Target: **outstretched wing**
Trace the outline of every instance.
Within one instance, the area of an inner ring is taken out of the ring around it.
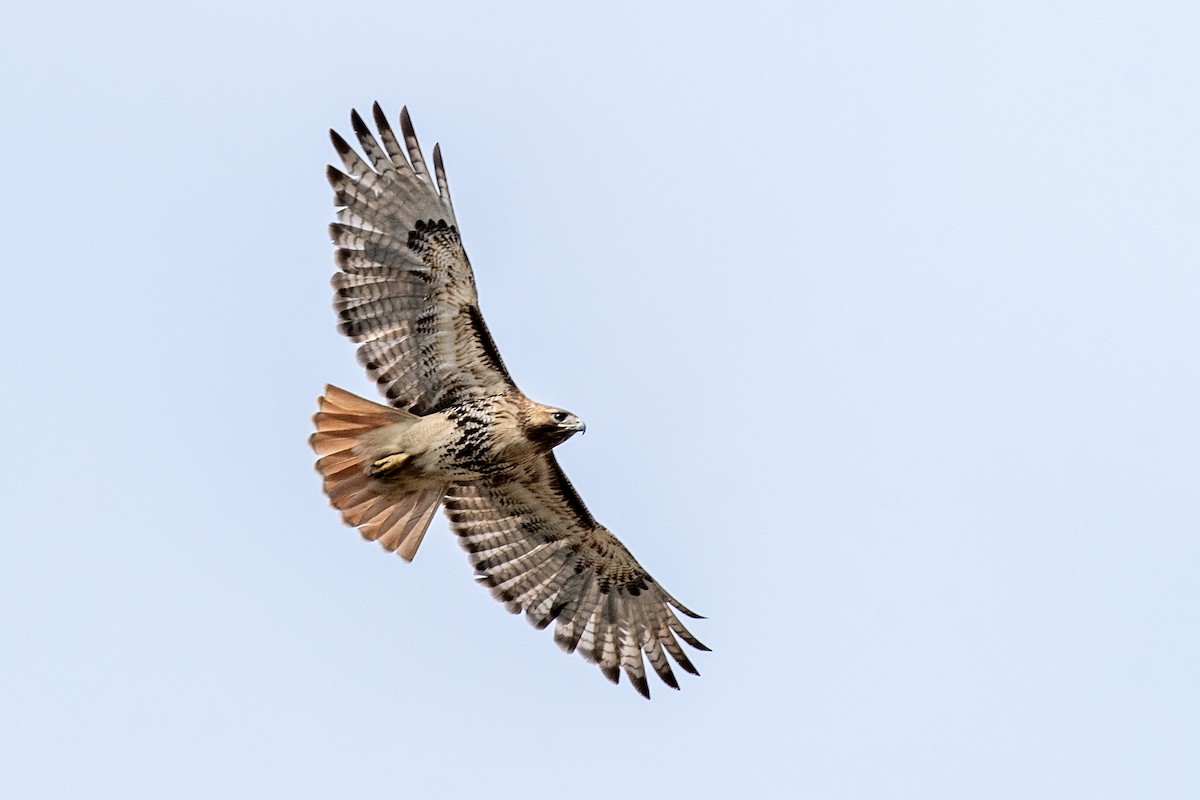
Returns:
[[[327,175],[340,209],[330,229],[339,270],[332,279],[340,331],[359,343],[358,358],[392,405],[424,416],[467,399],[499,393],[515,387],[480,314],[472,271],[460,239],[438,146],[433,150],[433,177],[426,166],[406,108],[400,118],[403,143],[395,134],[377,103],[373,108],[378,140],[355,111],[350,115],[362,157],[334,130],[330,135],[346,172],[328,166]]]
[[[551,453],[516,474],[467,484],[452,485],[444,503],[453,529],[469,554],[479,580],[514,613],[524,612],[532,624],[541,629],[556,620],[555,639],[568,653],[577,650],[616,684],[623,669],[637,690],[649,698],[643,655],[666,684],[679,689],[666,652],[687,672],[698,674],[675,637],[700,650],[709,650],[682,625],[674,610],[698,618],[656,583],[619,541],[590,515]]]

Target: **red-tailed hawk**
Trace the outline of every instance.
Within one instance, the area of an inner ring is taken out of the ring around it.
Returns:
[[[531,401],[519,390],[504,365],[480,313],[472,270],[460,239],[439,149],[434,146],[432,174],[425,162],[406,108],[400,115],[401,141],[376,103],[373,110],[378,139],[355,111],[350,116],[362,157],[334,130],[330,137],[346,171],[326,169],[339,211],[330,229],[339,270],[332,279],[340,331],[359,344],[358,358],[392,406],[382,406],[330,385],[320,400],[311,441],[327,495],[346,523],[411,561],[437,508],[444,503],[453,530],[468,553],[478,578],[513,613],[523,612],[538,629],[555,622],[554,638],[567,652],[578,651],[616,684],[623,669],[638,692],[649,698],[643,654],[666,685],[679,688],[666,653],[686,671],[698,674],[675,637],[698,649],[707,650],[682,624],[674,611],[698,617],[668,594],[605,527],[593,518],[559,466],[551,450],[586,427],[572,412]]]

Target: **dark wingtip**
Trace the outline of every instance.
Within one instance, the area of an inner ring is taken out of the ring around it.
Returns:
[[[646,699],[650,699],[650,691],[648,682],[645,675],[638,675],[627,671],[630,682],[638,692]]]
[[[601,665],[600,670],[609,681],[614,684],[619,684],[620,676],[620,669],[616,666],[607,666]]]
[[[680,667],[692,675],[699,676],[700,674],[696,668],[686,656],[680,658],[677,654],[675,658]]]
[[[333,145],[339,154],[345,154],[351,151],[351,147],[341,135],[335,129],[330,129],[330,137]]]
[[[565,653],[570,654],[574,653],[578,645],[578,639],[573,640],[565,635],[560,635],[560,629],[556,629],[553,637],[555,642]]]
[[[676,634],[692,647],[699,650],[708,652],[712,649],[705,645],[680,624],[677,628],[673,628]]]
[[[415,138],[415,131],[406,105],[401,109],[400,119],[402,132],[406,139],[409,138]]]
[[[356,109],[352,109],[351,114],[351,119],[352,127],[356,134],[360,136],[365,136],[369,135],[369,130]]]
[[[381,129],[390,129],[390,126],[387,120],[386,115],[378,101],[375,101],[372,106],[372,115],[377,126]]]
[[[693,611],[671,596],[669,600],[670,605],[682,613],[690,618],[697,619],[706,619],[708,618]]]

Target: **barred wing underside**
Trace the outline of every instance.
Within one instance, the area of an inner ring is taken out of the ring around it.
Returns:
[[[551,453],[516,474],[470,484],[452,485],[445,501],[446,511],[463,547],[468,551],[479,580],[514,613],[524,612],[532,624],[541,629],[556,620],[555,639],[568,653],[578,650],[587,661],[597,664],[609,681],[618,682],[622,668],[638,691],[649,698],[643,653],[662,680],[673,688],[679,689],[666,652],[687,672],[698,674],[676,639],[676,635],[696,649],[707,650],[681,623],[674,610],[698,618],[656,583],[627,550],[607,529],[597,523],[585,508]]]
[[[350,116],[362,157],[334,130],[330,135],[346,172],[330,167],[326,172],[340,210],[330,229],[339,270],[333,278],[340,331],[360,344],[357,356],[392,405],[425,416],[467,399],[491,395],[515,388],[479,311],[474,279],[456,224],[440,152],[435,146],[432,178],[421,152],[406,108],[400,118],[403,142],[397,138],[378,104],[373,108],[379,139],[373,135],[356,111]]]

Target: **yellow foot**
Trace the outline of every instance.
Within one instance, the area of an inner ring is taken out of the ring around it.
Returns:
[[[385,478],[395,476],[410,459],[410,455],[406,453],[396,453],[379,459],[372,463],[368,470],[368,475],[377,478]]]

